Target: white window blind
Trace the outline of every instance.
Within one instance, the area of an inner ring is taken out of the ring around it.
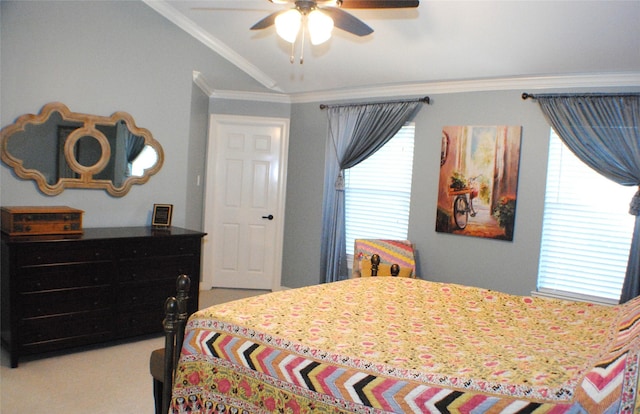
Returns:
[[[354,239],[399,239],[403,240],[407,238],[410,204],[415,126],[412,122],[403,127],[385,146],[363,162],[345,171],[346,235],[346,247],[348,258],[353,256]]]
[[[538,283],[538,289],[541,293],[578,299],[608,302],[618,302],[626,270],[635,216],[628,214],[629,204],[637,188],[622,186],[600,175],[581,161],[566,147],[552,129],[550,141]]]

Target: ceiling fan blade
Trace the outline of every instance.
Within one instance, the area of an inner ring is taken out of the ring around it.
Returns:
[[[266,2],[263,0],[210,0],[208,1],[202,1],[194,2],[195,4],[190,8],[191,10],[208,11],[253,11],[270,12],[274,10],[271,4]]]
[[[347,9],[373,9],[396,8],[414,8],[419,6],[419,0],[342,0],[338,0],[339,7]]]
[[[322,8],[322,11],[331,17],[334,22],[334,26],[338,28],[358,36],[365,36],[373,33],[373,29],[363,22],[354,16],[338,8],[332,7],[328,7],[326,8]]]
[[[285,12],[285,10],[280,10],[282,11],[275,12],[270,14],[253,25],[250,29],[251,30],[259,30],[264,29],[271,26],[275,24],[275,20],[278,15]]]

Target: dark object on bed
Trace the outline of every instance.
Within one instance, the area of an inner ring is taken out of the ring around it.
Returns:
[[[173,384],[174,372],[181,349],[184,338],[185,325],[189,315],[188,308],[189,293],[191,281],[189,277],[185,274],[178,276],[176,283],[177,296],[167,298],[165,302],[165,317],[163,321],[165,336],[165,347],[153,351],[150,357],[150,372],[153,378],[153,388],[156,414],[165,414],[168,410]]]

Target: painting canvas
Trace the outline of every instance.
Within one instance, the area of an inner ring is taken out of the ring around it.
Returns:
[[[516,208],[518,176],[522,126],[445,126],[442,131],[441,156],[436,225],[436,231],[460,235],[513,241]]]

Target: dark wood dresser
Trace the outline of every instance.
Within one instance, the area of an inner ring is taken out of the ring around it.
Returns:
[[[9,350],[12,367],[17,367],[20,356],[58,350],[161,332],[165,299],[176,292],[176,277],[181,274],[188,274],[192,280],[189,307],[190,314],[198,309],[198,297],[202,238],[205,233],[174,227],[159,230],[149,227],[123,227],[119,228],[85,228],[83,235],[11,237],[3,233],[1,248],[1,343]]]

